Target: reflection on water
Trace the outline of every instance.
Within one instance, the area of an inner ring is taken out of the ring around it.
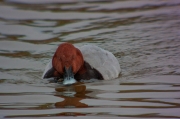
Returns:
[[[6,118],[35,117],[62,117],[77,116],[89,117],[94,118],[94,116],[113,117],[128,117],[147,118],[151,117],[162,118],[180,118],[179,109],[179,86],[180,84],[179,77],[169,76],[155,76],[157,77],[145,78],[133,80],[120,81],[116,78],[114,82],[104,81],[94,82],[86,84],[80,83],[74,85],[68,86],[62,86],[54,84],[47,86],[36,86],[32,85],[28,86],[23,84],[19,85],[11,84],[11,87],[13,87],[14,92],[10,90],[6,90],[2,91],[1,96],[1,101],[0,114]],[[10,88],[5,85],[6,88],[2,87],[2,89]],[[23,91],[21,89],[27,89]],[[164,81],[162,84],[162,80]]]
[[[53,118],[57,118],[61,117],[70,119],[71,118],[97,118],[102,119],[107,118],[118,119],[121,117],[126,119],[151,118],[180,118],[180,64],[180,40],[180,0],[130,0],[123,1],[117,0],[30,0],[5,0],[0,2],[0,96],[0,118],[30,118],[34,117]],[[112,52],[117,57],[122,69],[122,74],[116,79],[109,81],[99,81],[79,83],[71,86],[63,86],[59,84],[51,83],[45,80],[41,80],[41,76],[46,64],[52,56],[58,45],[63,42],[70,42],[77,46],[85,44],[94,44]]]
[[[54,89],[58,92],[61,92],[68,91],[72,90],[74,92],[68,92],[64,93],[61,95],[54,95],[58,97],[64,98],[65,99],[61,102],[56,102],[55,105],[56,108],[67,108],[69,107],[74,108],[72,107],[77,108],[81,108],[79,107],[84,108],[89,106],[85,104],[80,102],[83,99],[85,99],[86,95],[85,96],[86,86],[82,84],[79,85],[77,84],[69,87],[68,88],[63,86],[63,87],[58,88]]]

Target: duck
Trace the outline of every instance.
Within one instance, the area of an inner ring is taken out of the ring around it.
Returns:
[[[120,64],[119,63],[117,59],[111,52],[101,48],[95,45],[84,45],[80,47],[75,47],[73,44],[69,43],[63,43],[58,46],[52,58],[46,66],[42,76],[43,79],[53,78],[57,80],[59,79],[63,79],[63,83],[64,85],[68,85],[73,84],[82,80],[98,79],[99,80],[109,80],[117,78],[121,72]]]

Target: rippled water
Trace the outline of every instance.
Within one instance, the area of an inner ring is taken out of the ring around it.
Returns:
[[[180,38],[180,0],[85,0],[0,0],[0,118],[57,118],[63,117],[69,119],[74,118],[91,119],[95,118],[102,119],[117,119],[121,118],[125,119],[154,118],[152,119],[163,118],[168,118],[175,119],[180,118]],[[76,85],[65,87],[59,84],[49,83],[45,80],[41,80],[41,76],[46,64],[53,55],[54,51],[61,42],[69,42],[79,46],[85,44],[94,44],[112,52],[119,60],[122,70],[122,74],[116,79],[109,81],[101,81],[85,83],[81,83]]]

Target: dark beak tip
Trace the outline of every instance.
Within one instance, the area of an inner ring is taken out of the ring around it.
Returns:
[[[73,73],[71,65],[70,67],[64,67],[65,71],[64,69],[65,73],[64,71],[64,79],[63,84],[66,85],[70,85],[76,83],[76,80],[74,78],[74,74]]]

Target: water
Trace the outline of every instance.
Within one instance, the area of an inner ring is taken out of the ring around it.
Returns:
[[[121,118],[125,119],[154,118],[152,119],[164,118],[175,119],[180,118],[180,51],[180,0],[128,0],[124,1],[120,0],[40,0],[1,0],[0,3],[0,93],[0,118],[49,118],[54,119],[62,117],[69,119],[73,118],[92,119],[96,118],[101,119],[117,119]],[[85,44],[94,44],[112,52],[117,57],[122,69],[122,74],[116,79],[109,81],[103,81],[87,82],[65,87],[59,84],[49,83],[45,80],[41,80],[41,76],[46,64],[52,56],[58,45],[63,42],[69,42],[77,46]]]

